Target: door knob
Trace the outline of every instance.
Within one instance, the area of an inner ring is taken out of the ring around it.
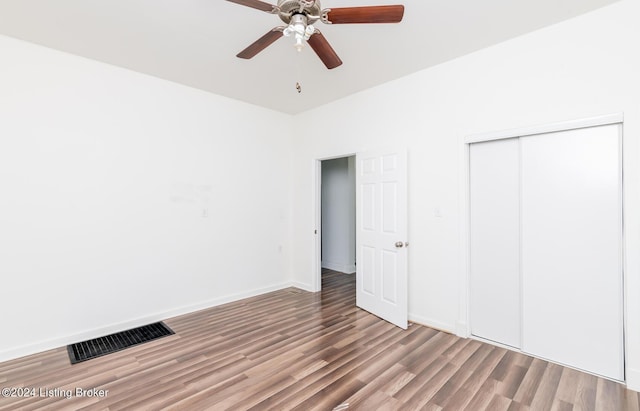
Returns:
[[[405,244],[401,241],[399,241],[395,243],[395,247],[398,248],[402,248],[404,245]]]

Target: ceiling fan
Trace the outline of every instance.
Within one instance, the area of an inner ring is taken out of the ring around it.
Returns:
[[[295,47],[299,52],[303,47],[306,40],[329,70],[340,66],[342,62],[323,34],[312,25],[318,21],[328,24],[375,23],[396,23],[402,20],[404,12],[404,5],[392,5],[332,8],[322,9],[319,0],[278,0],[276,6],[259,0],[226,0],[231,2],[260,10],[272,14],[277,14],[286,25],[275,27],[238,54],[237,58],[250,59],[283,36],[295,38]]]

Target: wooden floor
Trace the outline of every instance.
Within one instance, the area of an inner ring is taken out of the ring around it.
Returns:
[[[213,410],[396,410],[639,410],[640,394],[625,389],[622,385],[517,353],[416,325],[403,331],[355,307],[354,277],[328,271],[323,274],[323,292],[314,294],[292,288],[167,320],[175,335],[100,358],[70,366],[65,347],[0,364],[0,387],[36,387],[36,396],[31,398],[0,398],[0,410],[83,409],[136,410],[140,409]],[[75,396],[75,388],[108,390],[104,398]],[[69,400],[65,397],[67,390],[72,390]]]

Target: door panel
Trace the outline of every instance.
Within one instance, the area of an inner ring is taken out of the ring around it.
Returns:
[[[398,282],[397,271],[398,263],[397,259],[398,253],[394,252],[389,252],[385,250],[382,255],[383,262],[382,277],[383,275],[382,288],[382,300],[395,305],[398,301],[397,294],[397,280]]]
[[[357,212],[357,280],[356,305],[402,328],[407,328],[407,251],[404,245],[407,240],[407,197],[406,174],[406,152],[385,152],[358,153],[356,157]],[[395,247],[398,242],[403,247]]]
[[[617,380],[624,380],[623,359],[623,307],[621,253],[622,229],[620,139],[620,125],[607,125],[522,138],[522,251],[523,305],[523,350],[532,354]]]
[[[520,272],[520,250],[519,145],[519,139],[512,139],[470,144],[470,313],[471,331],[473,335],[514,347],[520,347],[521,325]]]
[[[375,212],[376,210],[374,206],[362,208],[362,229],[369,231],[374,231],[376,227],[376,219]],[[376,187],[375,184],[363,184],[361,188],[361,193],[362,201],[367,204],[374,204],[376,198],[375,191]]]
[[[358,290],[369,296],[375,297],[375,274],[376,268],[375,259],[376,251],[374,247],[363,246],[361,249],[361,253],[358,257],[357,261],[362,261],[362,263],[357,265],[357,272],[361,269],[363,274],[358,278]]]
[[[382,213],[383,219],[382,228],[384,232],[393,234],[398,232],[397,221],[397,215],[398,211],[397,208],[398,204],[397,191],[397,182],[384,182],[382,185],[382,195],[383,199],[382,206]]]

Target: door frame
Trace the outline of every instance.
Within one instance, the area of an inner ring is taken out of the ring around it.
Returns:
[[[624,113],[614,113],[606,115],[505,130],[461,136],[459,139],[461,171],[459,179],[461,206],[460,222],[461,254],[463,258],[460,279],[459,315],[456,325],[456,334],[461,337],[482,340],[481,338],[472,336],[470,320],[470,285],[471,281],[470,262],[470,145],[476,143],[565,131],[591,127],[619,124],[622,135],[620,139],[620,163],[622,167],[622,225],[621,254],[620,258],[622,273],[623,341],[624,369],[628,370],[628,356],[627,307],[628,301],[626,288],[628,271],[626,265],[626,238],[625,223],[626,219],[625,198],[626,187],[624,177],[625,169],[624,158]],[[510,349],[514,348],[491,342],[492,344]]]
[[[322,161],[331,160],[342,158],[355,157],[356,153],[350,153],[340,154],[314,159],[314,177],[315,185],[313,193],[314,197],[313,201],[314,207],[314,244],[314,255],[312,261],[312,265],[313,279],[312,284],[314,293],[322,290],[322,285],[321,281],[322,269],[321,255],[322,233],[321,221],[322,209]],[[357,240],[357,231],[356,236],[353,240]],[[356,219],[358,211],[356,209]]]

